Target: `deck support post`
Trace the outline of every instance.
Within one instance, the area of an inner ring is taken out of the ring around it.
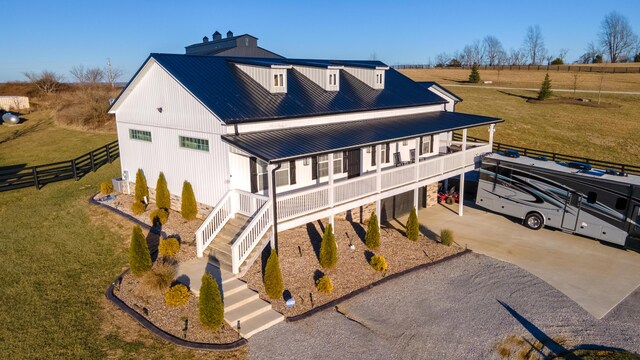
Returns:
[[[493,142],[495,130],[495,124],[491,124],[489,127],[489,143],[491,150],[492,152],[493,150]]]
[[[329,188],[328,197],[330,209],[329,222],[332,229],[332,233],[336,234],[335,233],[334,212],[334,174],[333,161],[334,163],[333,153],[328,153],[328,178]],[[345,161],[345,159],[342,160]]]
[[[380,197],[381,187],[381,163],[382,159],[381,154],[382,145],[379,144],[375,145],[376,167],[376,182],[377,198],[375,208],[376,217],[378,218],[378,225],[380,229],[381,217],[380,219],[381,211],[381,201]]]
[[[460,175],[459,192],[459,207],[458,212],[459,216],[463,216],[463,211],[464,189],[465,172],[466,165],[466,161],[467,139],[467,129],[463,129],[462,145],[463,159],[463,170]]]
[[[267,165],[267,169],[269,176],[267,176],[268,180],[268,190],[269,198],[274,209],[278,206],[275,202],[275,194],[276,190],[274,187],[275,185],[272,174],[274,174],[275,166],[271,164]],[[272,234],[270,243],[271,249],[276,249],[276,238],[277,226],[276,224],[277,220],[277,216],[276,211],[272,211],[272,226],[271,230]]]
[[[415,161],[414,165],[415,171],[415,179],[416,183],[418,183],[420,179],[419,174],[419,161],[420,148],[419,150],[420,144],[420,138],[416,138],[415,143]],[[416,210],[416,214],[418,211],[419,191],[419,187],[416,186],[414,190],[414,198],[413,205]]]

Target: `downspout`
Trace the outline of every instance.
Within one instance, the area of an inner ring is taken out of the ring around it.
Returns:
[[[278,252],[277,248],[278,246],[278,242],[277,219],[277,205],[276,192],[277,194],[276,187],[276,180],[275,175],[277,170],[281,169],[281,163],[278,163],[276,167],[274,167],[271,174],[272,178],[272,189],[269,189],[272,191],[273,207],[272,211],[273,215],[273,244],[276,245],[271,247],[276,250],[276,254]]]

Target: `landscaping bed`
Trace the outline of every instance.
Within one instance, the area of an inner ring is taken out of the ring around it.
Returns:
[[[392,227],[382,227],[380,233],[380,247],[374,251],[369,249],[364,245],[365,225],[344,220],[335,220],[335,236],[338,252],[338,263],[333,269],[324,270],[319,263],[318,256],[325,224],[316,222],[279,233],[278,252],[285,292],[295,300],[295,306],[290,308],[286,307],[284,297],[274,300],[268,298],[263,285],[263,263],[267,263],[265,256],[255,262],[242,279],[248,283],[248,287],[259,292],[261,298],[271,302],[274,309],[288,317],[299,315],[319,306],[340,298],[352,292],[369,285],[389,275],[442,259],[463,251],[461,247],[443,245],[422,235],[415,242],[406,238],[403,231]],[[383,273],[374,270],[368,263],[373,254],[384,256],[388,265],[387,271]],[[315,281],[324,275],[329,276],[333,285],[333,291],[326,295],[317,291]],[[350,249],[349,244],[354,245],[354,250]]]

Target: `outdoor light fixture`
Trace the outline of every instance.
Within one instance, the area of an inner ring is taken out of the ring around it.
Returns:
[[[157,109],[159,113],[162,113],[163,109],[162,107],[158,107]]]
[[[308,166],[309,164],[309,158],[304,158],[303,160],[303,164],[304,166]]]

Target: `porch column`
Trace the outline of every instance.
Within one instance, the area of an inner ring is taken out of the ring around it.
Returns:
[[[491,124],[489,127],[489,143],[491,150],[492,152],[493,150],[493,141],[495,129],[495,124]]]
[[[277,205],[274,201],[274,185],[273,180],[271,175],[276,165],[270,164],[267,166],[268,192],[269,200],[270,200],[274,210]],[[277,216],[276,211],[272,211],[272,226],[271,231],[272,233],[270,245],[272,249],[275,249],[276,229]]]
[[[459,216],[463,216],[463,210],[464,188],[464,184],[466,165],[466,160],[467,138],[467,129],[463,129],[462,145],[462,149],[463,155],[462,154],[463,167],[463,171],[460,176],[459,195],[459,208],[458,212]]]
[[[375,145],[376,167],[376,184],[377,196],[375,209],[376,215],[378,219],[378,225],[380,228],[381,218],[380,219],[381,212],[381,200],[380,196],[381,192],[381,162],[382,158],[381,155],[381,151],[382,145],[378,144],[379,145]]]
[[[332,232],[335,233],[334,214],[334,180],[333,157],[333,153],[328,153],[328,183],[329,185],[328,198],[330,209],[330,213],[329,222],[332,228]]]
[[[420,144],[420,138],[416,138],[415,143],[415,161],[414,165],[415,171],[415,178],[416,184],[418,183],[420,179],[419,174],[419,160],[420,148],[419,150]],[[414,190],[414,207],[416,210],[416,214],[418,211],[419,191],[419,187],[416,186]]]

